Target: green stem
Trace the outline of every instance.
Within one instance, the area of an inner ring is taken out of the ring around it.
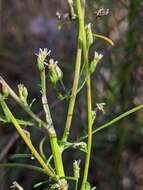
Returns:
[[[88,120],[88,134],[87,151],[85,163],[83,178],[81,188],[81,190],[85,190],[87,181],[88,174],[90,161],[91,154],[92,138],[92,105],[91,88],[91,83],[89,69],[88,52],[89,50],[87,46],[86,35],[84,20],[84,13],[85,5],[81,5],[81,2],[78,0],[77,1],[77,6],[78,12],[80,16],[81,21],[82,39],[83,50],[84,64],[86,67],[86,76],[87,80],[86,80],[87,98],[87,104],[88,114],[87,112]]]
[[[93,130],[92,134],[94,134],[106,128],[107,128],[112,125],[124,118],[142,109],[143,109],[143,104],[139,105],[129,110],[124,113],[121,114],[115,118],[108,122],[107,122],[104,124],[98,127],[96,128],[98,129]],[[84,140],[89,136],[87,135],[86,135],[82,137],[81,136],[80,141]]]
[[[75,183],[75,190],[78,190],[78,178]]]
[[[47,129],[48,127],[50,141],[53,157],[56,170],[57,174],[59,177],[63,177],[65,176],[63,164],[62,157],[62,151],[61,151],[57,141],[57,137],[56,132],[54,128],[53,123],[51,116],[49,107],[48,102],[46,95],[46,82],[45,69],[41,71],[40,72],[41,84],[42,100],[43,108],[45,113],[46,121],[48,126]]]
[[[6,113],[7,111],[7,116],[9,116],[9,118],[22,138],[25,142],[27,146],[30,150],[32,154],[44,169],[48,176],[55,177],[55,175],[48,166],[43,160],[40,155],[35,148],[31,142],[30,138],[26,135],[21,127],[18,123],[17,121],[9,109],[7,105],[4,100],[0,102],[3,110],[5,110]]]
[[[79,24],[78,41],[76,56],[75,71],[74,77],[72,90],[71,94],[70,99],[68,110],[66,122],[64,132],[63,134],[62,141],[67,141],[69,134],[69,132],[71,125],[73,114],[75,103],[77,92],[79,80],[80,74],[81,59],[82,53],[82,46],[81,41],[82,37],[81,24],[81,19],[79,13],[78,16]]]

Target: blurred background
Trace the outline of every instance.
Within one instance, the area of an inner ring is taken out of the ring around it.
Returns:
[[[22,83],[29,89],[29,103],[33,98],[37,98],[32,109],[37,114],[41,113],[41,107],[39,78],[36,66],[36,54],[40,48],[47,48],[51,50],[51,56],[58,61],[61,68],[64,74],[64,83],[68,91],[71,87],[73,77],[77,37],[77,28],[76,22],[65,21],[60,26],[56,16],[57,11],[63,14],[67,12],[68,8],[65,0],[25,0],[21,1],[17,0],[0,0],[0,73],[16,92],[18,83]],[[136,105],[143,103],[143,0],[87,0],[86,22],[93,22],[93,32],[110,37],[116,44],[112,47],[104,41],[97,39],[91,50],[90,55],[92,59],[95,50],[105,56],[98,66],[96,71],[92,76],[92,85],[93,107],[94,109],[97,103],[106,102],[105,114],[99,112],[97,119],[93,127],[94,129],[102,124]],[[89,181],[100,190],[143,190],[143,112],[140,111],[93,136],[93,140],[92,157],[89,172]],[[13,154],[24,153],[29,153],[23,142],[19,137],[12,125],[0,124],[0,163],[14,162],[21,163],[33,163],[34,161],[28,158],[20,159],[12,157]],[[46,178],[38,173],[18,168],[0,168],[0,190],[9,190],[13,181],[19,182],[25,190],[32,190],[34,184]],[[72,132],[69,140],[75,140],[86,132],[86,104],[85,89],[78,94],[72,125]],[[59,136],[62,134],[66,116],[68,101],[58,102],[55,89],[48,83],[47,87],[48,89],[47,96],[50,104],[52,116]],[[81,166],[83,168],[83,154],[76,150],[73,150],[64,154],[65,168],[67,175],[72,175],[72,164],[74,159],[82,159]],[[33,142],[37,148],[44,134],[44,133],[36,128],[32,127],[29,129]],[[9,105],[17,117],[30,119],[10,98]],[[110,9],[109,15],[96,19],[96,10],[101,8]],[[50,153],[49,146],[48,139],[44,146],[47,157]],[[37,189],[47,189],[45,185]]]

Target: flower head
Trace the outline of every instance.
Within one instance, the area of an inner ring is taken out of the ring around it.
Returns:
[[[38,56],[37,60],[38,64],[38,68],[40,71],[44,69],[44,63],[47,56],[50,56],[51,50],[48,51],[47,48],[44,48],[43,51],[40,47],[38,55],[36,56]]]
[[[43,49],[43,51],[40,47],[39,51],[38,56],[37,54],[39,61],[40,61],[44,62],[47,56],[49,56],[51,52],[51,50],[49,50],[46,48]]]

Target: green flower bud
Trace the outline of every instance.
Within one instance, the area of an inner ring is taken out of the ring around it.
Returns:
[[[19,96],[22,102],[26,105],[27,105],[27,101],[28,93],[27,89],[23,84],[19,84],[18,86]]]
[[[9,95],[9,90],[5,84],[1,83],[0,84],[0,92],[4,98],[7,98]]]
[[[73,164],[73,169],[74,177],[77,179],[81,178],[80,177],[80,169],[79,164],[80,166],[80,160],[77,161],[76,159]]]
[[[49,62],[48,66],[49,70],[48,75],[49,79],[52,84],[56,85],[57,81],[58,82],[61,78],[62,80],[63,74],[61,70],[57,64],[57,62],[52,59],[50,59]]]
[[[41,72],[44,68],[44,64],[46,57],[50,54],[51,50],[48,51],[45,47],[43,51],[40,47],[38,55],[36,56],[38,56],[37,60],[39,72],[40,70]]]
[[[92,32],[91,27],[91,23],[90,23],[86,26],[85,30],[86,28],[86,34],[87,44],[87,48],[91,48],[89,47],[93,44],[93,40],[94,41]]]

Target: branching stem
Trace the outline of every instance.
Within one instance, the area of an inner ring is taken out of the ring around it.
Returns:
[[[25,142],[27,146],[30,150],[32,154],[44,169],[48,176],[55,177],[55,175],[48,166],[43,160],[40,155],[35,148],[32,143],[30,139],[25,133],[21,127],[18,123],[17,121],[11,112],[4,100],[1,100],[0,104],[1,104],[2,109],[6,111],[4,112],[7,112],[7,115],[18,132],[22,138]],[[1,97],[0,97],[1,99],[3,98]]]

